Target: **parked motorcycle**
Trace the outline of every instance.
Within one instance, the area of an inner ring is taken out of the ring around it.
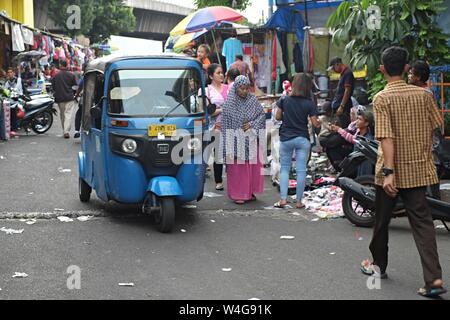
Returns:
[[[53,115],[57,115],[57,112],[53,105],[54,105],[54,101],[49,95],[42,95],[31,97],[27,95],[20,95],[15,92],[11,92],[8,97],[9,99],[12,112],[17,112],[17,107],[19,110],[17,117],[17,126],[24,129],[28,133],[31,128],[36,134],[42,134],[48,131],[51,127],[53,123]]]
[[[375,219],[375,188],[374,175],[356,177],[356,170],[362,162],[368,160],[375,165],[377,160],[378,146],[378,142],[369,140],[363,137],[357,137],[357,151],[352,152],[341,164],[341,171],[336,180],[336,184],[339,185],[344,192],[342,204],[344,213],[348,220],[357,226],[362,227],[373,227]],[[442,221],[449,231],[450,231],[444,221],[450,221],[450,204],[440,201],[440,195],[439,184],[428,187],[427,194],[427,199],[432,209],[433,219]],[[400,198],[393,212],[393,217],[399,217],[406,216],[404,205]],[[442,164],[442,160],[434,147],[435,160],[438,171]]]

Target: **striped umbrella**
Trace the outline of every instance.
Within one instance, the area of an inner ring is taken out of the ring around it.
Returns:
[[[209,30],[215,27],[220,23],[224,21],[233,22],[240,21],[244,19],[243,15],[236,11],[228,7],[220,6],[214,6],[201,9],[189,15],[184,19],[176,26],[172,30],[170,33],[171,36],[175,36],[200,31],[204,29]]]

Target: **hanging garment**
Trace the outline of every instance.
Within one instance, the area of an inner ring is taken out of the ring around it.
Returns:
[[[272,58],[272,78],[275,82],[276,78],[276,70],[278,66],[280,69],[280,74],[284,74],[287,70],[283,60],[283,54],[281,45],[278,39],[277,35],[276,34],[273,41]]]
[[[25,46],[21,28],[19,24],[12,24],[12,37],[13,51],[16,52],[21,52],[25,51]]]
[[[314,50],[312,40],[312,38],[308,29],[306,30],[305,30],[303,59],[304,71],[307,72],[312,73],[314,68]]]
[[[5,35],[9,35],[11,34],[10,25],[9,23],[5,21],[4,28],[5,26],[4,32],[5,30]]]
[[[22,26],[22,32],[24,43],[33,47],[34,43],[33,31],[29,29]]]
[[[63,48],[60,48],[59,53],[59,60],[66,60],[66,56],[65,51]]]
[[[231,64],[235,61],[236,57],[236,55],[243,55],[242,42],[236,38],[232,37],[224,41],[222,55],[226,57],[226,61],[227,69],[228,70]]]
[[[295,71],[298,73],[304,72],[303,60],[302,49],[299,43],[297,42],[294,47],[294,55]]]

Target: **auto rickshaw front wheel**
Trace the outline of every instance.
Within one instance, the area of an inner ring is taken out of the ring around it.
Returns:
[[[92,191],[92,189],[80,176],[79,181],[79,197],[81,202],[89,202],[91,193]]]
[[[157,227],[159,232],[166,233],[170,233],[174,225],[176,208],[175,203],[175,199],[172,197],[159,197],[160,210],[156,211],[154,216]]]

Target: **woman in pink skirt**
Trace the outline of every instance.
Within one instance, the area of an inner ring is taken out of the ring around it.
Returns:
[[[228,196],[238,204],[243,204],[248,201],[256,200],[255,194],[263,193],[264,189],[264,181],[263,168],[261,158],[261,153],[258,137],[265,137],[265,116],[263,107],[255,96],[249,92],[250,82],[248,78],[244,76],[239,76],[236,79],[229,93],[227,101],[223,107],[222,130],[222,141],[227,171],[227,184]]]

